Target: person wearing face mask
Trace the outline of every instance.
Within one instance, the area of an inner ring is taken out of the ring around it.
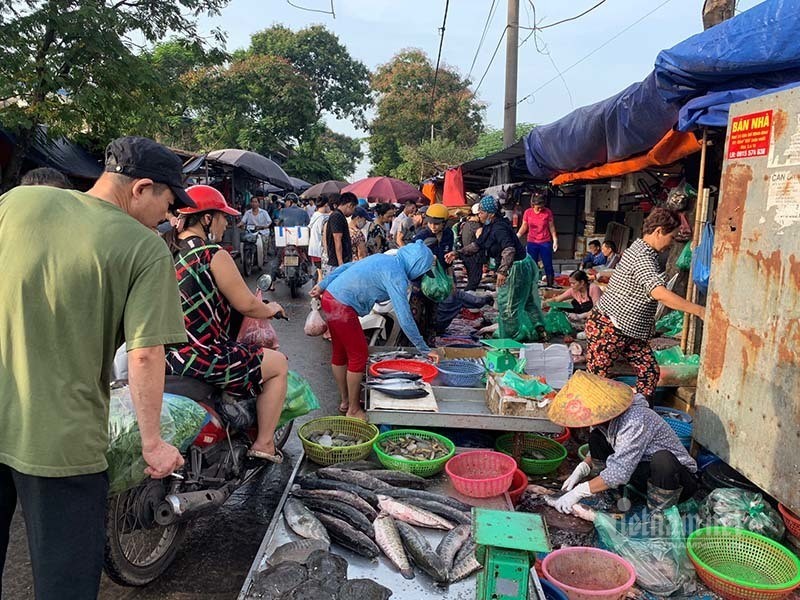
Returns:
[[[270,319],[284,311],[278,303],[263,303],[249,289],[230,254],[218,244],[228,225],[227,215],[238,217],[240,213],[228,205],[219,191],[207,185],[197,185],[186,189],[196,206],[179,211],[183,221],[167,241],[173,253],[188,343],[172,346],[166,357],[168,370],[172,374],[199,379],[222,389],[233,397],[256,397],[258,435],[248,453],[252,457],[276,463],[282,463],[282,454],[274,446],[274,434],[282,409],[287,390],[288,362],[282,353],[266,348],[256,348],[236,341],[237,333],[231,325],[234,312],[256,319]]]
[[[669,248],[681,224],[677,212],[656,207],[644,221],[642,238],[636,240],[625,252],[617,266],[602,297],[588,317],[585,329],[588,341],[587,354],[587,371],[605,378],[611,366],[620,357],[625,358],[637,373],[636,390],[651,402],[660,376],[659,366],[647,341],[654,335],[655,317],[659,301],[670,308],[704,318],[705,310],[703,306],[694,304],[667,289],[665,275],[660,266],[657,255]]]

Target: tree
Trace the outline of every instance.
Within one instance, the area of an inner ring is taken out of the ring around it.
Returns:
[[[371,105],[370,71],[363,63],[351,57],[346,47],[340,43],[339,38],[321,25],[314,25],[295,32],[285,26],[278,24],[255,34],[251,38],[250,54],[277,56],[287,60],[309,80],[315,99],[317,121],[325,111],[340,119],[349,118],[358,126],[366,127],[365,112]]]
[[[285,147],[300,139],[304,133],[315,121],[314,99],[306,78],[299,74],[287,60],[273,56],[251,55],[234,61],[227,66],[218,66],[189,72],[183,78],[188,88],[190,113],[194,121],[194,134],[200,146],[206,149],[232,147],[268,154],[279,147]]]
[[[159,41],[168,32],[198,41],[195,18],[204,13],[217,14],[230,0],[94,0],[90,2],[78,0],[2,0],[0,23],[0,122],[16,136],[16,144],[3,178],[3,188],[14,185],[37,126],[48,125],[52,134],[82,133],[99,141],[113,132],[125,115],[141,109],[141,99],[135,92],[140,86],[147,88],[153,84],[153,74],[147,63],[136,51],[143,49],[133,41],[134,37],[148,43]],[[213,40],[222,41],[223,35],[215,30]]]
[[[392,177],[415,183],[444,170],[451,166],[458,165],[472,158],[472,153],[471,149],[459,146],[453,141],[436,138],[432,140],[428,140],[417,145],[405,145],[401,147],[399,153],[402,162],[390,173]]]
[[[469,81],[462,78],[456,71],[441,65],[437,78],[436,95],[431,116],[430,105],[435,69],[427,55],[420,50],[413,49],[400,52],[388,63],[380,66],[372,78],[373,90],[378,93],[376,116],[370,126],[370,154],[374,175],[387,175],[400,165],[403,160],[400,153],[403,146],[417,146],[430,137],[430,128],[432,120],[435,137],[452,142],[458,147],[467,148],[473,146],[483,129],[483,117],[484,107],[475,97],[469,87]]]
[[[329,180],[347,180],[355,170],[357,164],[363,157],[360,147],[361,141],[332,131],[323,122],[318,122],[291,153],[284,166],[285,170],[295,176],[313,183]]]
[[[477,142],[473,148],[470,158],[481,158],[504,149],[503,138],[503,133],[502,129],[489,128],[480,135]],[[536,127],[536,124],[523,122],[516,125],[516,139],[518,140],[528,134],[532,129]]]

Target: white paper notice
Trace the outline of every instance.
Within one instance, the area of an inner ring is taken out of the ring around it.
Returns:
[[[775,207],[774,219],[782,228],[800,222],[800,174],[786,170],[771,172],[768,192],[767,205],[767,212]]]

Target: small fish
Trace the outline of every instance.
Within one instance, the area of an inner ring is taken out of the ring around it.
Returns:
[[[310,554],[316,550],[323,550],[327,551],[329,547],[329,542],[317,539],[305,539],[297,541],[291,542],[278,546],[267,560],[267,564],[273,565],[289,561],[304,564]]]
[[[396,522],[397,528],[403,542],[404,547],[413,560],[416,566],[432,577],[436,582],[446,582],[448,578],[448,574],[441,559],[433,550],[427,540],[412,527],[406,523],[402,522]]]
[[[435,529],[450,530],[456,526],[453,523],[431,512],[401,502],[392,498],[378,494],[380,508],[385,511],[397,520],[417,526]]]
[[[381,512],[374,522],[375,536],[375,541],[379,547],[387,557],[398,569],[404,578],[409,579],[414,579],[414,573],[407,556],[395,523],[393,518],[386,513]]]
[[[400,487],[404,487],[416,489],[424,489],[430,485],[430,481],[422,477],[407,472],[391,470],[380,469],[378,470],[368,470],[364,472],[390,485]]]
[[[371,490],[376,490],[386,486],[387,484],[376,478],[359,471],[342,470],[328,467],[317,470],[318,477],[326,479],[332,479]]]
[[[337,596],[337,600],[387,600],[392,596],[393,591],[369,579],[354,579],[346,581],[338,591]]]
[[[411,498],[417,498],[429,500],[450,506],[462,511],[470,512],[472,507],[452,497],[439,494],[427,491],[417,490],[387,486],[376,491],[382,495],[398,499]]]
[[[303,498],[301,502],[316,513],[322,512],[343,520],[350,524],[358,530],[371,538],[375,536],[372,524],[368,518],[357,509],[343,502],[327,499]]]
[[[467,525],[459,525],[445,535],[437,547],[436,552],[439,556],[448,572],[451,570],[455,562],[455,558],[458,552],[471,535],[471,526]]]
[[[542,460],[547,460],[547,456],[542,452],[534,450],[528,450],[523,453],[523,457],[531,459]]]
[[[418,498],[409,497],[404,500],[406,503],[428,511],[443,517],[448,520],[459,524],[470,525],[472,522],[471,514],[466,513],[450,506],[439,502]]]
[[[287,524],[290,529],[300,536],[307,539],[317,539],[329,544],[330,540],[327,532],[324,527],[304,505],[299,500],[289,497],[284,505],[283,514]]]
[[[372,506],[360,497],[354,493],[341,490],[305,490],[297,486],[293,486],[291,493],[297,499],[311,498],[323,501],[330,500],[335,500],[349,505],[360,511],[372,522],[378,514]]]
[[[342,546],[356,553],[371,559],[378,557],[381,551],[371,539],[342,520],[324,513],[320,513],[314,512],[315,515],[326,528],[332,540]]]
[[[377,495],[372,491],[359,486],[332,479],[323,479],[316,476],[307,475],[298,477],[294,481],[304,489],[316,489],[341,490],[354,493],[363,499],[376,509],[378,505]]]
[[[383,452],[392,456],[397,456],[406,460],[423,461],[433,460],[445,457],[451,451],[445,445],[437,440],[415,435],[404,435],[398,437],[387,439],[381,442],[380,448]]]

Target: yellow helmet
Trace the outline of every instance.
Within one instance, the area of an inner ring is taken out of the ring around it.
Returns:
[[[448,209],[444,205],[440,204],[433,204],[428,207],[426,214],[427,219],[439,219],[446,220],[449,216]]]

